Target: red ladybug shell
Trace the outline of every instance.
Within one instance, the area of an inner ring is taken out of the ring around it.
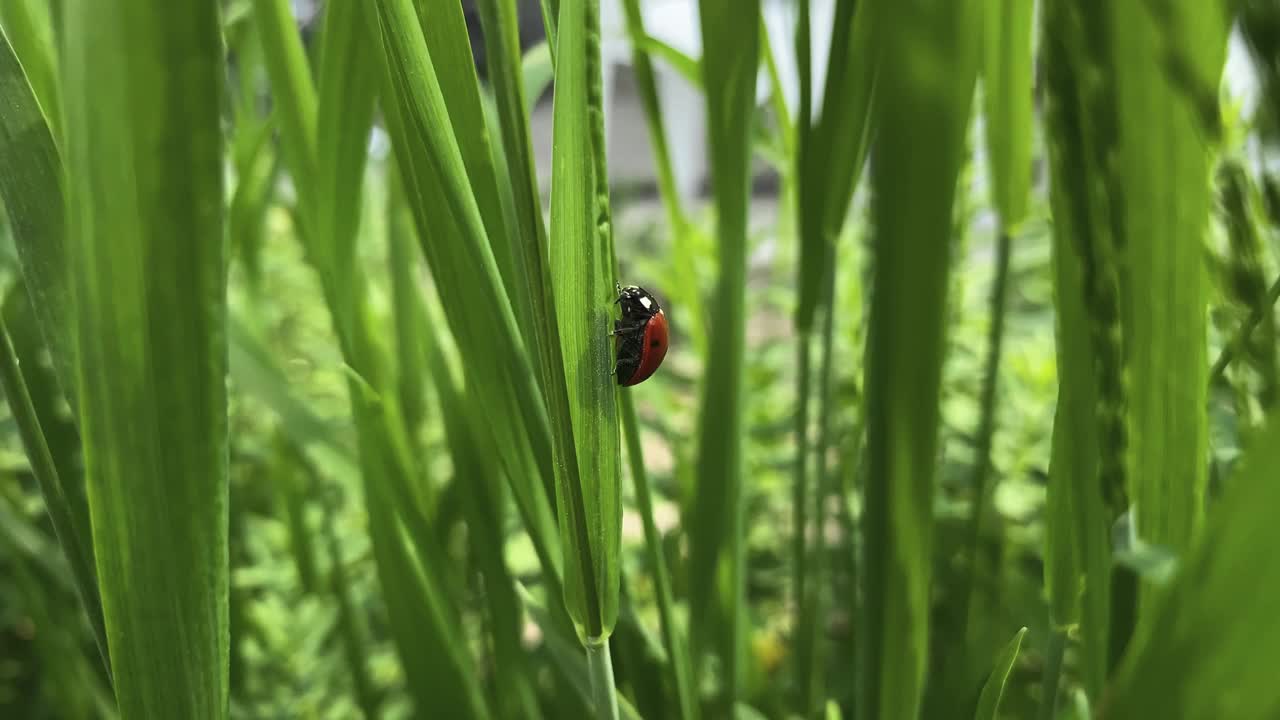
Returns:
[[[668,347],[668,324],[664,313],[660,308],[654,315],[650,317],[644,329],[643,342],[639,363],[633,374],[628,378],[619,378],[619,384],[623,386],[632,386],[640,383],[649,378],[658,368],[664,360]]]

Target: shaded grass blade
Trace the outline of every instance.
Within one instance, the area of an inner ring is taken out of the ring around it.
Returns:
[[[704,54],[703,73],[707,96],[708,134],[719,237],[718,284],[711,310],[711,338],[707,367],[715,369],[705,377],[698,423],[697,485],[691,538],[690,581],[691,637],[696,659],[708,650],[716,650],[723,665],[723,711],[726,715],[737,701],[745,674],[743,638],[745,624],[743,518],[745,496],[743,484],[744,392],[746,243],[750,181],[750,141],[759,46],[759,0],[701,0],[700,15]]]
[[[0,31],[0,169],[0,197],[7,211],[29,305],[37,316],[40,332],[30,336],[31,360],[48,345],[59,384],[65,389],[74,388],[74,365],[70,302],[64,251],[64,200],[60,161],[54,140],[5,32]],[[109,666],[108,649],[97,581],[88,506],[82,477],[44,463],[46,455],[51,462],[61,460],[48,454],[48,445],[34,408],[25,416],[22,398],[28,393],[16,353],[12,353],[12,372],[6,374],[5,393],[15,417],[24,418],[22,437],[57,535],[70,564],[104,663]],[[11,351],[6,329],[6,348]]]
[[[123,717],[223,718],[228,715],[228,477],[223,199],[223,148],[219,123],[224,68],[216,2],[177,7],[165,2],[119,0],[66,7],[63,76],[67,114],[68,253],[78,348],[79,405],[93,537],[117,699]]]
[[[1280,466],[1280,419],[1273,413],[1266,430],[1257,436],[1199,540],[1184,561],[1173,584],[1155,591],[1149,605],[1149,632],[1133,646],[1120,667],[1099,716],[1105,718],[1145,717],[1236,718],[1243,720],[1273,718],[1280,710],[1280,689],[1273,680],[1280,640],[1280,625],[1274,621],[1274,599],[1280,591],[1280,564],[1273,553],[1257,552],[1280,541],[1280,526],[1274,520],[1274,509],[1280,505],[1280,484],[1276,483],[1276,468]]]
[[[1110,223],[1104,190],[1107,177],[1092,169],[1097,145],[1110,142],[1103,130],[1107,125],[1106,106],[1082,94],[1081,76],[1090,69],[1080,46],[1081,20],[1067,2],[1047,0],[1042,13],[1046,91],[1046,135],[1051,174],[1051,205],[1054,212],[1053,259],[1059,389],[1052,441],[1046,519],[1046,583],[1051,624],[1058,633],[1078,627],[1081,681],[1089,697],[1098,699],[1108,674],[1111,625],[1111,509],[1103,482],[1113,479],[1117,466],[1123,472],[1125,426],[1115,424],[1119,385],[1114,355],[1119,349],[1099,342],[1100,336],[1115,341],[1119,334],[1102,249],[1109,243]]]
[[[861,637],[863,682],[859,718],[911,718],[918,714],[928,656],[933,494],[953,207],[978,61],[975,38],[980,17],[976,3],[914,0],[877,16],[885,54],[877,98],[878,147],[872,169],[875,275],[869,325],[866,378],[867,400],[867,472],[865,492],[864,608]]]
[[[975,720],[997,720],[999,708],[1009,675],[1018,656],[1027,628],[1023,627],[1018,632],[996,659],[995,664],[987,681],[982,690],[974,717]]]
[[[41,332],[49,348],[60,383],[72,406],[76,406],[76,367],[69,282],[66,278],[65,202],[62,169],[58,145],[5,30],[0,30],[0,122],[0,168],[0,193],[9,217],[23,280],[40,323]]]

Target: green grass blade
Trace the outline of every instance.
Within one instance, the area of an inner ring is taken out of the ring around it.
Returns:
[[[551,85],[554,75],[554,69],[550,53],[549,45],[545,41],[534,46],[524,53],[521,62],[521,82],[526,105],[526,113],[531,115],[535,105]]]
[[[662,545],[662,538],[654,520],[654,511],[648,476],[644,464],[643,454],[634,405],[630,390],[619,393],[620,409],[630,471],[634,487],[637,509],[643,522],[646,554],[651,568],[657,601],[660,631],[668,660],[670,681],[677,698],[677,717],[692,720],[700,716],[692,679],[693,674],[687,642],[675,619],[675,603],[671,587],[671,580]]]
[[[0,26],[12,45],[12,50],[23,68],[46,119],[55,137],[61,137],[62,115],[61,91],[58,82],[57,54],[48,4],[39,0],[8,0],[0,4]]]
[[[224,70],[216,2],[181,7],[142,0],[73,4],[66,8],[63,75],[67,113],[68,245],[77,330],[80,414],[94,543],[116,693],[123,718],[226,718],[228,713],[228,479],[222,142],[219,118]]]
[[[865,567],[860,669],[864,672],[859,717],[867,719],[913,718],[918,714],[928,655],[933,496],[953,203],[965,146],[966,131],[978,61],[975,38],[980,17],[976,3],[915,0],[878,17],[885,55],[877,100],[878,150],[872,169],[874,240],[876,269],[870,314],[865,385],[867,390],[867,472],[864,499]]]
[[[509,187],[515,211],[514,223],[510,233],[514,269],[522,277],[517,288],[522,294],[510,294],[515,306],[524,308],[525,338],[538,362],[547,362],[546,350],[541,347],[542,335],[534,330],[541,326],[539,318],[547,312],[543,269],[547,236],[531,138],[529,112],[522,75],[517,7],[513,0],[483,0],[479,6],[486,42],[486,57],[501,131],[500,146],[504,151],[509,172],[500,176]],[[509,294],[513,284],[508,283]]]
[[[704,88],[704,77],[701,61],[687,54],[667,43],[648,34],[640,34],[636,42],[645,52],[658,58],[666,65],[692,86],[700,89]]]
[[[551,412],[556,425],[572,424],[568,437],[576,440],[579,487],[573,487],[571,477],[558,479],[557,492],[561,534],[566,541],[566,590],[570,613],[590,641],[599,642],[609,635],[617,617],[621,507],[620,502],[618,429],[612,359],[612,308],[616,294],[611,280],[612,256],[608,244],[608,225],[598,223],[597,211],[607,206],[607,196],[598,208],[594,142],[583,143],[583,138],[594,139],[589,104],[592,65],[589,58],[590,34],[600,32],[591,22],[588,0],[564,0],[561,6],[554,126],[550,261],[565,380],[568,391],[567,417],[554,405]]]
[[[502,208],[497,176],[462,4],[450,0],[427,0],[418,3],[422,30],[441,88],[454,136],[457,140],[472,193],[479,208],[493,254],[520,328],[534,327],[529,305],[521,300],[529,297],[528,276],[522,271],[517,243],[528,242],[523,235],[516,235],[508,225]]]
[[[263,47],[264,61],[270,78],[279,126],[282,152],[289,167],[300,198],[308,198],[311,193],[309,186],[316,175],[317,110],[318,98],[301,39],[296,29],[289,0],[253,0],[256,22]]]
[[[796,312],[797,326],[803,329],[811,327],[815,311],[821,301],[823,271],[831,264],[832,248],[841,231],[864,166],[874,127],[874,101],[883,52],[883,40],[873,31],[875,14],[873,3],[837,2],[821,113],[813,122],[809,145],[821,153],[820,157],[806,163],[801,175],[802,207],[799,301]]]
[[[1274,669],[1280,661],[1280,625],[1274,621],[1274,599],[1280,591],[1280,563],[1260,548],[1273,548],[1280,539],[1280,526],[1275,522],[1274,511],[1280,504],[1280,484],[1276,483],[1276,468],[1280,467],[1280,418],[1273,414],[1266,430],[1257,436],[1193,550],[1187,555],[1172,586],[1157,591],[1149,604],[1150,633],[1132,648],[1121,665],[1099,716],[1107,718],[1144,717],[1222,718],[1245,720],[1274,718],[1280,710],[1280,686],[1276,685]]]
[[[80,597],[104,662],[109,667],[106,635],[89,530],[87,507],[81,507],[70,497],[55,462],[22,371],[19,366],[19,358],[4,322],[0,319],[0,382],[11,413],[18,423],[19,433],[33,472],[40,486],[45,505],[57,537],[70,566],[76,590]]]
[[[743,453],[745,425],[743,357],[745,353],[747,221],[751,176],[750,144],[759,44],[759,0],[704,0],[699,4],[704,53],[703,72],[707,96],[708,135],[719,233],[719,281],[711,311],[711,339],[707,367],[715,369],[705,379],[698,423],[699,453],[697,461],[698,484],[694,504],[695,529],[691,538],[690,587],[692,638],[696,656],[714,648],[723,664],[724,690],[722,700],[726,714],[738,698],[745,675],[743,637],[745,627],[743,517],[745,503]]]
[[[632,67],[652,150],[657,184],[667,218],[668,228],[671,238],[671,281],[665,290],[673,305],[681,308],[680,316],[686,328],[685,336],[692,339],[700,357],[704,355],[705,336],[703,304],[697,281],[691,223],[676,183],[653,66],[650,55],[657,52],[646,32],[638,0],[623,0],[627,31],[632,44]],[[692,85],[701,86],[701,71],[696,61],[691,61]]]
[[[426,350],[427,362],[437,395],[457,481],[462,484],[464,512],[467,518],[470,545],[483,579],[495,656],[495,680],[498,707],[502,717],[535,719],[541,717],[534,693],[533,679],[525,651],[521,644],[521,624],[523,615],[512,577],[502,553],[507,540],[504,528],[504,497],[499,481],[499,470],[493,457],[481,451],[467,415],[462,393],[447,362],[442,348],[443,338],[433,333]],[[438,324],[432,323],[427,327],[436,328]]]
[[[48,345],[59,384],[65,389],[74,387],[74,377],[69,302],[63,236],[65,210],[58,153],[51,134],[4,32],[0,32],[0,168],[0,197],[8,214],[29,303],[37,316],[40,332],[30,336],[30,359]],[[44,464],[41,456],[48,449],[38,415],[28,416],[23,435],[26,448],[60,542],[72,569],[103,659],[107,663],[107,643],[96,576],[88,507],[82,477]],[[26,383],[16,365],[18,358],[15,354],[13,372],[4,385],[16,418],[19,414]]]
[[[66,255],[64,234],[65,212],[62,168],[57,144],[5,30],[0,30],[0,165],[0,193],[9,217],[23,280],[40,322],[42,335],[51,352],[59,380],[72,405],[76,405],[75,345],[73,338],[70,290],[66,276]]]
[[[999,708],[1010,672],[1018,656],[1027,628],[1024,627],[1017,632],[1015,636],[1004,649],[997,658],[991,673],[982,690],[973,720],[997,720]]]
[[[383,106],[409,204],[419,233],[420,244],[435,279],[449,325],[474,383],[474,397],[486,418],[484,429],[488,444],[495,448],[545,571],[553,578],[559,578],[561,558],[546,487],[551,484],[552,466],[547,415],[511,307],[503,289],[478,208],[469,186],[459,147],[451,131],[447,111],[426,43],[408,0],[381,0],[367,11],[377,26],[377,44],[381,51]]]
[[[1033,0],[999,0],[987,4],[984,13],[982,78],[986,140],[992,186],[993,203],[999,216],[1003,232],[1012,233],[1025,215],[1031,179],[1032,157],[1031,129],[1033,105],[1032,58],[1032,40]]]
[[[1081,47],[1082,19],[1070,3],[1047,0],[1042,12],[1046,91],[1046,134],[1051,173],[1051,204],[1054,214],[1053,250],[1059,393],[1051,449],[1047,515],[1046,578],[1051,623],[1061,632],[1079,626],[1081,682],[1090,698],[1098,699],[1108,674],[1111,625],[1111,530],[1116,472],[1123,481],[1126,428],[1123,422],[1123,385],[1117,358],[1119,333],[1112,264],[1108,257],[1111,230],[1106,190],[1107,175],[1096,169],[1097,156],[1112,138],[1106,134],[1112,105],[1100,99],[1106,86],[1092,85],[1092,94],[1084,94],[1084,77],[1095,70]]]
[[[1136,507],[1136,528],[1142,540],[1180,552],[1188,549],[1203,519],[1207,471],[1207,279],[1202,246],[1208,229],[1210,150],[1195,99],[1171,75],[1167,56],[1172,47],[1184,52],[1194,78],[1216,88],[1224,63],[1227,31],[1225,14],[1214,4],[1192,0],[1161,3],[1159,13],[1152,13],[1153,3],[1128,2],[1112,4],[1120,138],[1119,177],[1123,189],[1125,281],[1121,307],[1130,371],[1130,418],[1133,475],[1129,489]]]

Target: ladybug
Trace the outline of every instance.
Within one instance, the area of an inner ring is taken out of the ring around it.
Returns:
[[[668,325],[664,312],[651,294],[644,289],[636,286],[618,287],[618,297],[614,304],[621,305],[622,317],[615,322],[615,330],[611,334],[615,337],[616,359],[614,374],[620,386],[631,386],[641,383],[652,375],[662,363],[668,348]]]

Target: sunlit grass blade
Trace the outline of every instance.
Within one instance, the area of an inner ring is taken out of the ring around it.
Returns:
[[[67,5],[62,46],[68,185],[68,253],[78,347],[79,413],[95,551],[117,698],[123,717],[225,718],[228,713],[228,469],[225,314],[225,242],[223,222],[223,148],[220,122],[223,64],[217,2],[181,6],[142,0]]]
[[[481,96],[462,5],[451,0],[427,0],[417,3],[422,30],[441,89],[454,136],[458,144],[468,180],[486,230],[491,250],[520,328],[534,328],[528,285],[530,279],[521,262],[519,246],[528,242],[523,233],[517,235],[509,225],[502,209],[491,141],[487,131]],[[525,337],[526,345],[534,347],[530,337]],[[514,83],[516,78],[507,76],[505,67],[502,74]]]
[[[1106,718],[1145,717],[1230,718],[1242,720],[1273,718],[1280,710],[1280,688],[1274,681],[1274,669],[1280,660],[1280,625],[1274,621],[1274,599],[1280,591],[1280,564],[1272,553],[1258,551],[1280,542],[1280,526],[1275,522],[1274,511],[1280,504],[1280,484],[1276,483],[1276,468],[1280,466],[1280,418],[1273,414],[1266,430],[1256,437],[1194,548],[1188,553],[1170,587],[1155,589],[1149,604],[1149,631],[1137,640],[1118,671],[1099,716]]]
[[[997,720],[999,708],[1008,678],[1014,664],[1017,659],[1027,628],[1024,627],[1017,632],[1015,636],[998,656],[990,675],[982,690],[973,720]]]
[[[557,500],[561,535],[565,543],[565,585],[568,610],[580,628],[586,648],[597,717],[617,717],[617,703],[607,640],[617,619],[620,575],[621,508],[618,427],[611,332],[615,294],[613,285],[606,169],[603,165],[603,138],[591,113],[599,111],[598,9],[593,0],[565,0],[560,6],[555,95],[550,242],[550,268],[567,403],[553,402],[550,408],[556,431],[557,451],[576,452],[576,472],[557,472]]]
[[[65,210],[59,157],[51,133],[4,32],[0,31],[0,168],[0,194],[11,225],[28,304],[38,316],[40,332],[29,335],[29,359],[33,360],[48,346],[59,383],[64,388],[74,387],[71,327],[65,324],[70,318],[63,235]],[[4,341],[13,365],[5,376],[5,393],[14,416],[22,420],[23,440],[55,530],[70,565],[103,659],[107,663],[107,644],[98,589],[88,507],[81,475],[71,473],[70,463],[60,472],[55,457],[49,455],[44,429],[34,407],[26,414],[22,399],[27,393],[26,384],[6,332]],[[42,422],[55,420],[51,415]]]
[[[499,275],[466,173],[426,43],[409,0],[382,0],[367,9],[381,53],[381,87],[385,116],[422,249],[437,285],[447,320],[473,382],[474,397],[488,421],[483,428],[503,467],[544,569],[553,582],[559,581],[561,561],[554,521],[546,490],[552,471],[548,421],[529,359]]]
[[[750,139],[758,58],[759,0],[701,0],[700,15],[704,54],[703,71],[707,97],[708,134],[719,238],[718,283],[711,309],[711,335],[706,367],[715,369],[705,377],[698,423],[697,487],[692,521],[690,571],[691,638],[695,656],[715,650],[723,667],[722,714],[728,715],[739,695],[745,675],[744,540],[744,370],[746,306],[747,215],[750,187]]]
[[[1126,2],[1112,4],[1120,144],[1118,167],[1123,192],[1125,276],[1121,308],[1131,381],[1129,401],[1133,475],[1130,486],[1139,538],[1180,552],[1187,549],[1203,520],[1207,470],[1207,283],[1202,246],[1208,229],[1210,148],[1196,101],[1170,73],[1169,53],[1179,52],[1194,80],[1216,89],[1225,57],[1227,26],[1225,12],[1213,3],[1177,0],[1159,3]]]
[[[978,62],[977,31],[981,17],[977,3],[916,1],[895,6],[896,13],[880,15],[884,57],[877,95],[878,150],[872,168],[875,275],[870,314],[866,374],[867,470],[863,516],[865,544],[860,668],[863,672],[859,718],[910,718],[918,714],[928,658],[933,498],[953,208]]]

